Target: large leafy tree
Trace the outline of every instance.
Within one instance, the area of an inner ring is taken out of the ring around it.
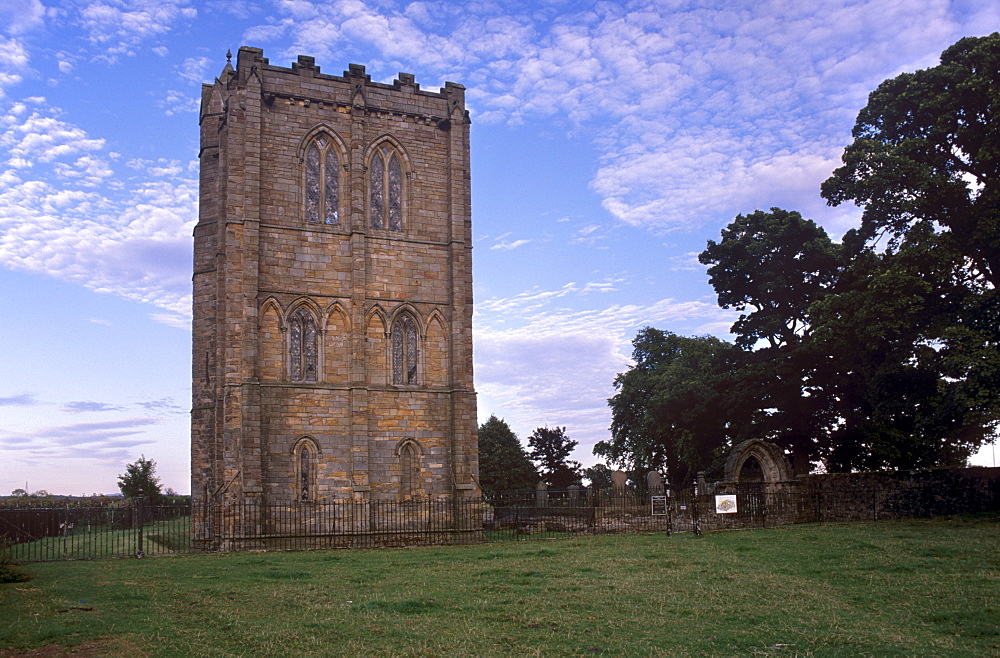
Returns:
[[[821,193],[833,206],[851,200],[863,209],[860,237],[867,242],[888,234],[890,251],[917,226],[927,226],[936,234],[948,234],[950,243],[964,256],[973,277],[988,280],[995,289],[1000,283],[1000,123],[1000,33],[978,38],[964,38],[943,52],[939,66],[897,76],[882,83],[869,97],[867,105],[860,113],[853,131],[854,142],[845,149],[842,166],[822,186]]]
[[[822,185],[822,194],[833,206],[851,200],[863,209],[861,228],[846,235],[843,243],[853,259],[854,281],[845,281],[839,294],[817,309],[819,321],[834,327],[833,318],[846,319],[847,331],[827,332],[824,339],[836,345],[839,354],[856,352],[855,360],[866,367],[868,383],[868,421],[850,430],[850,421],[840,426],[854,441],[838,441],[842,456],[833,460],[836,467],[906,466],[961,462],[988,439],[1000,416],[1000,304],[997,294],[1000,270],[1000,33],[963,39],[943,52],[940,65],[884,81],[871,95],[853,130],[854,142],[845,149],[842,166]],[[854,443],[856,456],[844,449]],[[895,408],[898,401],[907,401],[904,409]]]
[[[534,488],[538,481],[538,473],[516,435],[504,420],[491,415],[489,419],[478,428],[480,484],[484,496],[491,497],[506,491]]]
[[[808,306],[828,292],[836,278],[838,269],[839,247],[833,243],[823,229],[797,212],[773,208],[769,212],[759,211],[746,215],[739,215],[723,230],[721,242],[709,241],[706,250],[699,255],[699,262],[710,266],[708,273],[721,307],[751,312],[742,314],[732,328],[738,346],[752,349],[759,341],[773,347],[795,344],[809,332]]]
[[[551,488],[563,489],[575,484],[579,484],[581,479],[581,468],[579,463],[568,458],[579,442],[570,439],[565,431],[566,427],[538,427],[529,438],[530,454],[531,458],[538,466],[542,480]]]
[[[685,337],[647,326],[633,341],[633,367],[615,378],[616,394],[608,401],[612,411],[611,440],[597,443],[594,452],[612,463],[643,474],[651,470],[666,471],[670,482],[682,486],[693,480],[698,470],[719,470],[727,446],[745,437],[744,433],[751,424],[744,395],[747,389],[738,385],[741,353],[735,346],[713,337]]]
[[[677,362],[669,347],[680,344],[677,336],[648,351],[649,365],[638,355],[636,367],[617,378],[612,439],[594,451],[641,468],[662,463],[682,469],[705,463],[708,448],[735,441],[734,433],[709,423],[690,429],[697,405],[679,413],[668,402],[687,387],[701,387],[705,415],[743,427],[743,436],[773,439],[802,461],[822,460],[830,471],[931,466],[962,463],[995,432],[1000,416],[1000,198],[1000,120],[1000,33],[986,37],[963,39],[943,53],[940,66],[890,79],[872,93],[854,128],[854,142],[844,151],[843,164],[822,187],[822,194],[832,205],[853,201],[863,209],[862,224],[835,245],[817,225],[795,213],[778,209],[738,216],[701,255],[723,307],[742,311],[733,329],[742,352],[736,372],[722,378],[741,402],[714,396],[703,380],[723,361],[710,359],[694,374],[654,364]]]
[[[130,498],[142,494],[154,501],[159,500],[162,496],[159,479],[156,475],[156,464],[154,460],[145,458],[143,454],[136,462],[127,464],[125,473],[118,476],[118,485],[123,495]]]
[[[1000,353],[962,319],[976,302],[959,277],[962,268],[951,249],[943,248],[928,227],[916,227],[894,254],[863,251],[854,257],[836,292],[812,306],[814,353],[823,359],[820,369],[827,396],[839,419],[830,433],[825,461],[829,470],[909,468],[962,463],[987,439],[995,423],[1000,366]]]
[[[817,356],[809,339],[812,329],[810,306],[830,294],[841,270],[841,248],[831,240],[823,228],[794,211],[772,208],[769,212],[761,211],[737,216],[722,232],[720,242],[709,241],[706,250],[699,255],[700,262],[710,266],[708,273],[720,306],[743,311],[731,330],[736,336],[736,344],[748,351],[739,375],[743,390],[752,391],[758,422],[747,430],[752,438],[768,438],[789,451],[797,471],[807,471],[811,462],[818,457],[825,429],[832,421],[828,401],[820,393],[826,381],[817,376]]]

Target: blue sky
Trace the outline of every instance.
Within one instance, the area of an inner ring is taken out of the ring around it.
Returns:
[[[817,188],[837,165],[858,111],[878,82],[903,72],[935,65],[942,50],[960,38],[1000,30],[1000,8],[994,0],[544,2],[391,2],[283,0],[4,0],[0,7],[0,371],[0,494],[20,487],[69,494],[117,491],[116,474],[142,454],[157,461],[164,486],[188,492],[191,234],[197,213],[198,93],[223,69],[227,49],[260,46],[273,64],[289,66],[298,54],[313,55],[324,72],[339,74],[351,63],[363,64],[378,82],[408,71],[427,90],[453,80],[467,86],[472,119],[476,382],[481,422],[495,412],[524,440],[535,427],[560,425],[580,444],[575,457],[589,466],[593,442],[607,438],[614,376],[628,367],[631,338],[646,324],[678,333],[726,335],[735,315],[719,308],[696,256],[736,214],[776,206],[799,210],[838,237],[858,220],[856,209],[825,207]],[[993,464],[989,447],[974,462]]]

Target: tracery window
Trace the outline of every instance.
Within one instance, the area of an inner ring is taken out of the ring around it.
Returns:
[[[405,313],[393,324],[392,337],[392,353],[393,385],[417,385],[417,367],[418,345],[416,325],[412,317]]]
[[[311,314],[304,309],[300,309],[293,314],[290,324],[290,344],[289,348],[290,362],[290,380],[295,381],[315,382],[317,378],[317,334],[314,320]]]
[[[305,161],[305,202],[306,222],[330,225],[339,225],[339,205],[340,189],[339,182],[340,162],[334,145],[327,137],[319,136],[307,149]]]
[[[372,157],[369,173],[370,201],[370,223],[372,228],[377,229],[387,228],[391,231],[402,232],[403,171],[399,158],[388,146],[384,146]]]

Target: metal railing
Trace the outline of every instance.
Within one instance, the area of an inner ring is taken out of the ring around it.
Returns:
[[[146,499],[121,499],[110,504],[88,506],[69,504],[40,507],[0,507],[0,535],[8,545],[6,552],[12,559],[24,561],[40,561],[131,557],[188,552],[190,548],[190,501],[167,504],[152,504]]]
[[[364,548],[390,546],[473,543],[483,541],[482,530],[483,502],[479,499],[456,498],[452,499],[390,500],[336,500],[320,502],[290,502],[268,503],[255,498],[229,503],[209,503],[201,510],[203,522],[194,530],[194,548],[198,550],[299,550],[325,548]]]
[[[9,560],[32,561],[136,557],[197,551],[296,550],[469,543],[641,532],[671,533],[774,526],[798,523],[839,523],[1000,511],[1000,492],[995,482],[947,487],[936,484],[906,481],[883,487],[813,487],[791,483],[768,485],[762,483],[720,484],[710,494],[690,489],[646,493],[623,489],[509,492],[488,499],[466,498],[412,500],[341,500],[269,503],[258,499],[200,504],[193,509],[189,500],[155,506],[145,499],[121,499],[101,505],[65,504],[30,508],[0,506],[0,544]]]

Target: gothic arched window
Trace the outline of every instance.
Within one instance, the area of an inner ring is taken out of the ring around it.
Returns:
[[[408,441],[401,446],[399,451],[400,467],[400,478],[399,493],[401,497],[411,497],[416,493],[417,485],[417,476],[419,471],[418,458],[418,453],[413,443]]]
[[[290,322],[290,343],[289,347],[290,365],[289,377],[293,381],[315,382],[317,378],[317,334],[314,320],[311,314],[304,309],[299,309],[293,315]]]
[[[412,317],[407,314],[403,314],[394,323],[391,336],[393,384],[398,385],[413,385],[417,384],[418,343],[416,325]]]
[[[370,204],[370,223],[372,228],[377,229],[387,228],[391,231],[402,232],[403,178],[402,166],[398,155],[387,146],[382,146],[372,158],[369,170]]]
[[[340,164],[334,143],[326,137],[321,135],[308,147],[305,158],[305,216],[308,223],[339,225],[339,211],[340,189],[339,180]]]
[[[302,502],[315,501],[318,493],[317,478],[318,449],[313,440],[307,437],[303,437],[296,444],[292,452],[295,476],[294,485],[295,499]]]

